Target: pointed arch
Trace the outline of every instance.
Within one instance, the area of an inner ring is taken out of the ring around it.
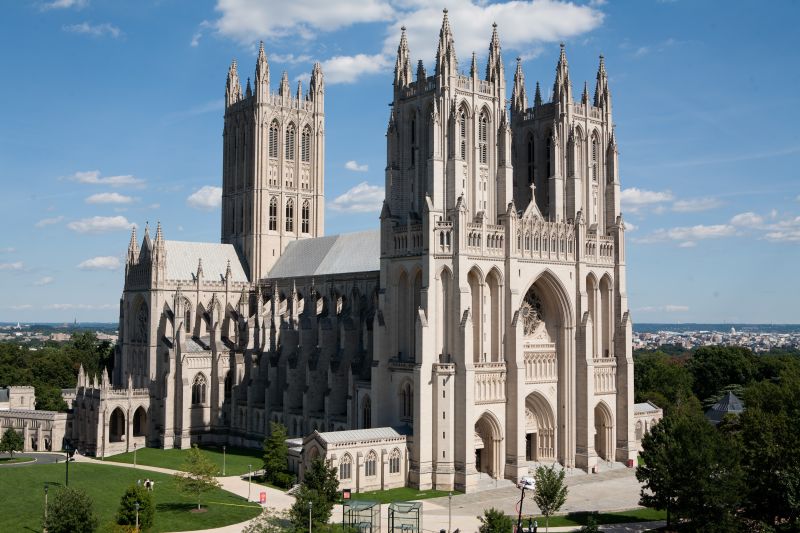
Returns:
[[[286,203],[285,210],[285,232],[294,232],[294,198],[289,198]]]
[[[269,225],[268,227],[270,231],[277,231],[278,221],[278,200],[277,196],[271,196],[269,204]]]
[[[277,119],[273,119],[270,125],[269,130],[268,145],[268,153],[270,158],[278,158],[279,134],[280,126]]]
[[[301,145],[301,162],[310,162],[311,144],[311,130],[309,125],[305,125],[302,130]]]
[[[115,407],[112,411],[109,417],[109,442],[124,442],[125,440],[127,424],[125,414],[121,407]]]
[[[201,371],[194,376],[192,387],[192,405],[202,405],[206,404],[207,380],[205,376]]]
[[[407,378],[402,381],[399,387],[398,393],[399,405],[399,410],[400,420],[406,422],[413,422],[414,402],[414,393],[413,384],[411,380]]]
[[[488,164],[488,145],[490,126],[490,114],[487,108],[485,106],[480,113],[478,121],[478,136],[479,158],[479,163],[484,164]]]
[[[486,293],[483,299],[487,304],[484,313],[484,323],[486,331],[484,335],[484,342],[488,344],[488,358],[495,363],[503,360],[502,347],[503,313],[503,276],[499,269],[494,265],[490,270],[485,279],[485,289]]]
[[[301,233],[309,233],[310,225],[310,203],[308,199],[303,201],[301,209]]]
[[[482,342],[483,318],[483,299],[484,277],[482,272],[477,265],[471,268],[467,275],[467,282],[469,286],[471,298],[470,303],[472,322],[472,338],[473,362],[479,362],[484,361],[484,354]]]
[[[586,348],[590,356],[594,358],[598,356],[599,347],[598,334],[600,326],[598,313],[599,305],[599,284],[597,278],[593,272],[589,272],[586,277],[587,311],[589,320],[585,325]]]
[[[599,333],[600,351],[599,355],[603,357],[610,357],[614,355],[613,345],[614,329],[614,313],[613,282],[610,275],[607,273],[602,276],[599,285],[599,308],[598,317],[601,329]]]
[[[289,161],[293,161],[296,156],[296,128],[294,123],[290,122],[286,129],[285,152],[285,159]]]
[[[145,436],[147,435],[147,411],[144,406],[140,405],[135,411],[133,417],[133,429],[132,427],[134,437]]]
[[[557,325],[565,327],[573,326],[575,322],[571,300],[569,294],[560,280],[549,268],[545,268],[537,277],[534,281],[530,283],[524,292],[519,293],[516,309],[520,307],[525,296],[532,287],[537,286],[542,294],[543,299],[548,306],[554,306],[559,318]]]
[[[595,407],[594,411],[595,431],[595,450],[598,456],[604,460],[611,461],[614,459],[614,420],[612,411],[605,402],[601,400]]]
[[[340,461],[339,466],[339,480],[351,480],[352,457],[349,453],[345,453]]]
[[[477,470],[488,474],[496,479],[502,476],[501,443],[503,439],[504,431],[501,423],[492,412],[487,410],[483,412],[474,425],[476,449],[476,453],[475,457]]]
[[[452,351],[451,347],[453,340],[452,330],[454,322],[453,304],[453,278],[451,270],[445,265],[440,270],[437,276],[439,286],[437,306],[437,322],[438,348],[443,362],[449,362]]]
[[[535,391],[528,395],[525,402],[526,416],[526,460],[537,461],[555,459],[556,423],[554,413],[549,401],[540,393]]]
[[[396,322],[397,326],[397,339],[398,355],[401,359],[410,357],[410,350],[408,333],[411,314],[410,285],[408,274],[406,273],[405,269],[401,268],[398,275],[396,288],[397,304],[397,318]]]

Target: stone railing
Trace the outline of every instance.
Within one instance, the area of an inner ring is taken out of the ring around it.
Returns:
[[[506,378],[506,366],[504,362],[489,362],[485,363],[476,363],[474,367],[475,369],[474,380],[475,386],[474,399],[475,403],[480,404],[501,402],[505,402]]]
[[[417,255],[423,252],[423,247],[424,243],[421,223],[410,225],[398,226],[394,228],[394,249],[395,253],[400,254]]]
[[[453,224],[449,221],[440,221],[435,223],[434,234],[434,245],[432,246],[434,253],[452,253],[453,240],[455,237],[453,233]]]
[[[594,388],[596,394],[610,394],[616,392],[616,358],[593,358],[594,372]]]
[[[585,246],[585,260],[589,262],[607,264],[614,264],[615,259],[614,248],[614,241],[613,237],[603,236],[595,234],[587,234]]]
[[[516,256],[524,259],[528,258],[532,259],[553,261],[570,262],[575,260],[575,238],[574,225],[570,223],[551,222],[535,217],[533,218],[520,220],[516,235],[517,241]]]
[[[558,370],[557,365],[557,358],[555,348],[555,344],[546,344],[530,349],[525,349],[523,358],[524,360],[526,383],[537,383],[557,381]]]

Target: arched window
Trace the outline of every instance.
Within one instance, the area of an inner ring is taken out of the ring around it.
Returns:
[[[342,459],[339,465],[339,480],[348,480],[351,478],[351,474],[352,458],[349,454],[345,454]]]
[[[273,121],[270,126],[269,133],[269,158],[278,158],[278,143],[279,127],[277,121]]]
[[[591,148],[591,172],[593,181],[597,181],[597,174],[598,170],[597,159],[597,152],[598,144],[596,135],[593,135],[592,139]]]
[[[310,223],[310,208],[309,201],[305,200],[302,205],[301,212],[301,233],[309,233]]]
[[[396,448],[391,451],[389,462],[389,474],[396,474],[400,472],[400,463],[401,455],[399,450]]]
[[[303,130],[302,134],[301,147],[301,160],[304,162],[310,162],[310,154],[311,134],[310,129],[307,125]]]
[[[192,387],[192,404],[197,405],[206,403],[206,377],[202,374],[197,374],[194,380]]]
[[[534,180],[534,143],[533,136],[529,136],[527,143],[527,167],[528,185],[533,184]]]
[[[187,333],[191,333],[191,309],[187,306],[185,311],[184,324],[185,332]]]
[[[488,136],[488,118],[485,112],[482,112],[479,121],[479,136],[478,140],[479,144],[479,156],[481,164],[488,164],[488,150],[487,146]]]
[[[294,124],[290,124],[287,128],[286,137],[286,145],[285,143],[286,152],[285,156],[287,160],[295,160],[295,149],[296,141],[295,137],[296,135],[295,128]]]
[[[413,417],[413,390],[410,382],[407,382],[402,385],[400,396],[400,418],[404,421],[411,421]]]
[[[377,455],[375,451],[371,450],[368,455],[365,462],[365,476],[370,477],[375,477],[377,470]]]
[[[371,428],[371,401],[369,396],[365,396],[362,405],[362,428],[367,429]]]
[[[289,199],[286,204],[285,214],[286,220],[285,228],[288,233],[294,231],[293,228],[294,203],[292,199]]]
[[[230,398],[232,391],[232,380],[231,371],[227,371],[224,382],[224,392],[225,398]]]
[[[277,225],[278,201],[277,197],[273,196],[270,200],[269,209],[269,230],[273,231],[277,231]]]
[[[641,421],[641,420],[636,422],[635,429],[635,439],[637,440],[641,440],[643,436],[643,425]]]
[[[466,136],[466,128],[467,130],[466,121],[466,112],[462,110],[459,115],[458,123],[459,131],[460,149],[459,147],[460,157],[463,161],[467,159]]]

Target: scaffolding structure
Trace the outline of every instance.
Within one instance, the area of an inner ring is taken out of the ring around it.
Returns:
[[[388,533],[394,533],[398,532],[409,533],[421,533],[422,502],[395,502],[390,504],[388,511]]]
[[[355,529],[360,533],[380,533],[381,515],[381,503],[369,501],[349,500],[344,502],[344,521],[345,525]]]

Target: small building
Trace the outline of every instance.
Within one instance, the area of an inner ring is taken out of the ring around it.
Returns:
[[[302,440],[300,467],[298,474],[301,481],[304,472],[315,458],[322,457],[332,466],[337,468],[340,489],[350,489],[354,492],[363,492],[377,490],[383,490],[405,486],[408,473],[408,450],[411,444],[410,427],[382,427],[376,428],[329,432],[314,432]],[[295,456],[297,443],[293,441],[290,447],[295,449]],[[290,450],[290,464],[292,454]]]
[[[35,409],[35,389],[31,386],[12,386],[5,388],[0,388],[0,411],[5,411],[15,409]]]
[[[744,403],[732,392],[728,391],[723,397],[708,410],[706,411],[705,416],[712,424],[716,426],[723,420],[725,416],[730,414],[739,415],[744,411]]]
[[[663,410],[648,400],[647,402],[634,404],[634,419],[635,441],[637,450],[641,452],[641,441],[644,435],[650,432],[653,426],[663,418]]]
[[[0,389],[0,435],[9,429],[13,429],[23,437],[23,452],[61,450],[67,433],[68,413],[35,410],[36,399],[34,386],[13,386]]]

